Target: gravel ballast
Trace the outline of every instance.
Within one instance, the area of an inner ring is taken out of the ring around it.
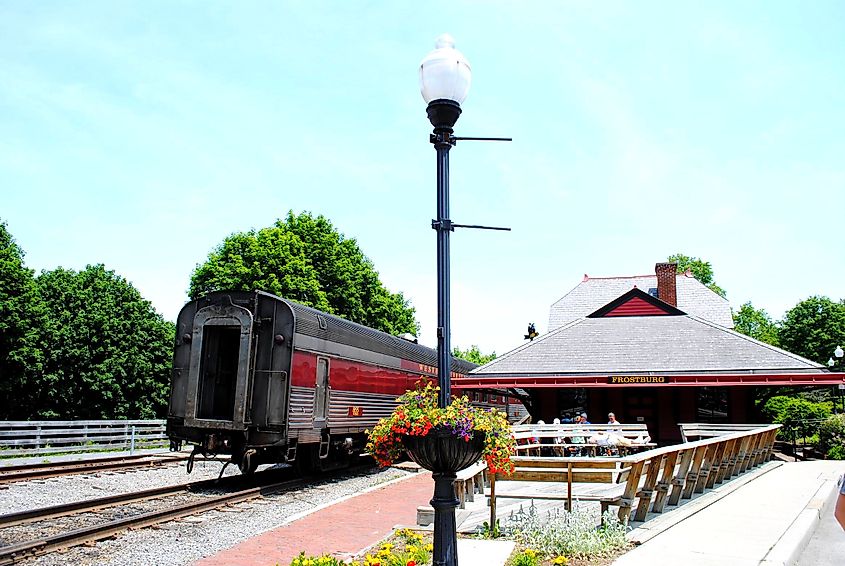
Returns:
[[[78,547],[21,562],[29,566],[66,565],[187,565],[201,558],[212,555],[251,537],[282,525],[293,517],[391,480],[409,475],[409,472],[388,468],[315,479],[296,492],[282,493],[238,504],[223,511],[215,510],[148,528],[125,532],[113,539],[101,541],[90,547]],[[9,489],[0,491],[0,508],[7,513],[51,505],[216,477],[223,464],[197,461],[192,475],[186,475],[184,465],[119,473],[105,473],[94,476],[71,476],[9,485]],[[238,475],[237,468],[230,466],[225,475]]]

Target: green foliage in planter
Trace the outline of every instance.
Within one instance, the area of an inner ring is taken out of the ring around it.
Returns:
[[[845,459],[845,415],[841,414],[831,416],[820,425],[818,429],[818,449],[825,454],[828,459],[839,460]]]

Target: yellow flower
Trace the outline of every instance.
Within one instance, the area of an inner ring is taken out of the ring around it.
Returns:
[[[525,555],[532,558],[536,557],[536,553],[537,554],[535,550],[529,548],[524,551],[524,553]]]
[[[433,551],[433,544],[431,543],[427,543],[424,548],[426,551],[431,552]]]
[[[561,565],[566,566],[569,562],[569,561],[567,557],[560,555],[562,556],[557,556],[552,562],[552,564],[557,565]]]

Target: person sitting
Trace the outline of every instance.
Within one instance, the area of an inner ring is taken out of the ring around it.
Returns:
[[[565,450],[562,444],[565,444],[566,440],[564,436],[558,436],[554,438],[554,455],[559,456],[565,456]],[[553,425],[560,425],[562,421],[558,418],[553,418]]]
[[[583,433],[582,429],[575,428],[572,435],[569,440],[570,444],[586,444],[586,439],[583,435],[579,435],[575,433]],[[584,449],[580,447],[571,446],[573,447],[569,447],[570,455],[575,456],[579,456],[584,454]],[[574,424],[590,424],[584,420],[586,420],[586,414],[582,413],[581,415],[576,415]]]
[[[583,413],[580,415],[581,421],[580,419],[580,424],[589,425],[587,424],[592,424],[588,419],[587,413]]]
[[[616,418],[614,413],[610,412],[608,415],[608,423],[606,424],[612,425],[616,425],[621,424]]]

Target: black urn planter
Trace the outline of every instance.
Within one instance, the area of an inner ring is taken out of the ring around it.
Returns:
[[[440,426],[431,429],[426,436],[403,436],[402,441],[404,446],[411,459],[422,467],[435,473],[454,473],[462,470],[476,463],[481,457],[483,450],[485,438],[485,432],[474,432],[472,438],[468,441],[461,437],[454,434],[448,427]]]
[[[484,432],[475,432],[469,441],[453,434],[451,430],[442,425],[431,429],[426,436],[403,436],[402,442],[411,459],[424,468],[431,471],[435,484],[434,495],[430,503],[434,509],[433,558],[433,566],[458,566],[455,510],[459,503],[454,490],[455,473],[470,466],[479,460],[483,451],[485,436]]]

